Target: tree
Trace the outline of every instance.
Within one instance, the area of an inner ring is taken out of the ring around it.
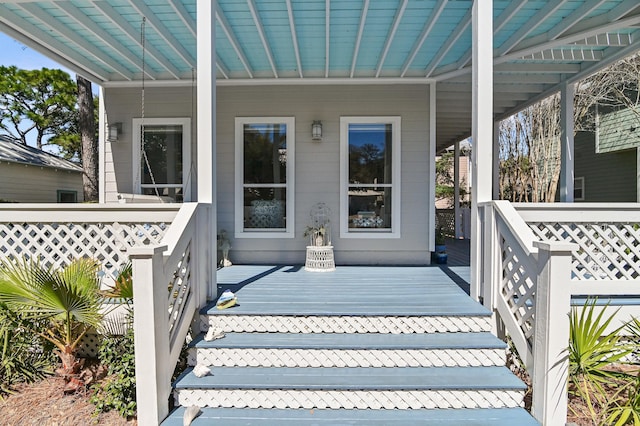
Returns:
[[[81,155],[83,171],[83,189],[85,201],[98,201],[98,151],[96,135],[96,128],[94,112],[94,104],[91,85],[90,81],[78,75],[77,78],[78,102],[78,125],[81,141]]]
[[[455,154],[451,151],[445,151],[440,157],[436,159],[435,165],[436,181],[436,201],[446,199],[447,203],[451,208],[454,204],[455,185],[454,172],[454,164]],[[461,179],[459,189],[459,195],[461,199],[467,194],[463,187],[464,183]]]
[[[77,94],[75,86],[69,75],[61,70],[43,68],[39,70],[21,70],[14,66],[0,66],[0,131],[19,140],[27,145],[27,135],[35,131],[35,140],[38,150],[47,144],[47,138],[69,128],[73,120],[73,113],[75,109]]]

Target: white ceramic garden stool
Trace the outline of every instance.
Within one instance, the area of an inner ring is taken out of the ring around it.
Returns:
[[[326,272],[335,271],[335,266],[333,250],[333,246],[330,245],[326,246],[307,246],[306,255],[305,270],[312,272]]]

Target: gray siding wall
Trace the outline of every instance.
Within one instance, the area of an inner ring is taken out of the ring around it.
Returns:
[[[237,263],[304,263],[307,240],[302,234],[309,223],[309,211],[316,202],[325,202],[331,209],[332,237],[337,264],[429,264],[428,244],[432,231],[428,229],[429,193],[429,90],[427,85],[401,85],[379,86],[356,85],[352,86],[267,86],[217,87],[217,201],[218,229],[226,229],[231,240],[231,261]],[[401,239],[339,239],[339,222],[340,160],[339,121],[341,116],[402,116]],[[235,117],[294,116],[296,129],[295,239],[234,239]],[[132,150],[131,137],[132,118],[140,116],[140,89],[106,89],[104,97],[109,122],[123,122],[123,132],[117,142],[106,143],[105,186],[107,203],[116,201],[117,192],[132,192],[133,177],[131,157]],[[191,88],[146,88],[145,93],[145,117],[190,117],[194,109]],[[311,142],[311,122],[320,119],[323,125],[323,138],[321,142]],[[192,122],[192,155],[196,158],[195,118]],[[196,185],[192,185],[192,194],[196,192]]]
[[[122,132],[116,142],[105,141],[105,202],[117,202],[117,193],[133,193],[132,134],[132,119],[141,117],[142,110],[141,89],[105,89],[103,94],[108,123],[122,123]],[[152,87],[145,89],[145,118],[163,118],[190,117],[195,114],[195,95],[190,87],[174,87],[158,88]],[[195,120],[192,118],[192,155],[195,160],[196,156],[195,146]],[[195,185],[192,184],[192,194],[195,194]]]
[[[574,140],[575,156],[575,177],[584,177],[585,193],[585,202],[636,202],[637,195],[636,188],[636,168],[637,158],[636,149],[606,153],[595,153],[595,134],[591,132],[577,132]]]
[[[82,173],[37,166],[30,166],[5,162],[0,164],[0,199],[11,201],[27,203],[57,203],[57,190],[77,191],[77,201],[83,201]]]
[[[260,262],[281,263],[285,262],[304,263],[307,240],[303,235],[304,229],[309,223],[309,211],[316,202],[324,202],[331,208],[332,239],[337,264],[424,264],[429,262],[427,221],[428,217],[429,135],[428,86],[312,86],[218,87],[217,138],[218,170],[218,229],[226,229],[232,238],[231,261],[238,263]],[[340,157],[339,122],[341,116],[402,116],[401,133],[402,154],[401,239],[339,239],[339,225]],[[234,221],[234,121],[236,116],[294,116],[296,121],[295,239],[233,239]],[[322,120],[323,136],[321,143],[311,141],[311,125],[313,120]]]

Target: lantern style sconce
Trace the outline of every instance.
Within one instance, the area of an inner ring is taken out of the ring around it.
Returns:
[[[312,140],[317,141],[323,140],[322,139],[322,125],[321,121],[315,120],[314,120],[312,124]]]
[[[122,133],[122,123],[118,122],[112,124],[108,126],[107,131],[107,140],[111,142],[114,142],[118,140],[118,136]]]

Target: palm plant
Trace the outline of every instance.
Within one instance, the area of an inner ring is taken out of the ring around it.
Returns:
[[[100,308],[102,304],[102,297],[99,292],[98,263],[91,259],[77,259],[61,271],[45,267],[37,261],[27,260],[14,262],[4,261],[0,264],[0,303],[17,317],[41,321],[46,325],[40,328],[32,327],[29,331],[43,338],[55,346],[55,351],[63,366],[56,372],[77,388],[79,383],[76,377],[81,365],[77,357],[77,352],[83,336],[90,330],[98,326],[101,319]]]
[[[617,311],[605,318],[606,306],[596,315],[596,308],[597,298],[586,301],[580,312],[574,308],[570,315],[570,340],[568,349],[569,369],[569,379],[574,391],[582,398],[589,410],[591,417],[595,420],[598,414],[597,406],[607,406],[605,387],[613,384],[615,379],[625,375],[615,371],[610,368],[612,364],[620,362],[632,352],[632,348],[621,341],[619,334],[624,325],[607,334],[605,332],[613,320]]]

